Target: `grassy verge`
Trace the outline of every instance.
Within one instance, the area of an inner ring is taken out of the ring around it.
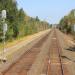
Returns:
[[[5,44],[5,48],[8,48],[22,41],[24,40],[22,39],[29,37],[27,36],[25,37],[23,37],[15,39],[11,41],[7,41]],[[3,48],[3,43],[4,42],[0,43],[0,52]]]
[[[3,47],[3,45],[4,44],[0,43],[0,51],[2,51]]]
[[[31,39],[33,35],[34,36],[39,33],[35,33],[35,34],[24,36],[26,37],[19,37],[15,39],[14,38],[11,42],[10,40],[5,43],[5,48],[8,48],[13,46],[19,43],[28,39]],[[0,43],[0,51],[3,50],[3,43]]]

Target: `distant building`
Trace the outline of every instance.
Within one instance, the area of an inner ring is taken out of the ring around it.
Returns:
[[[15,3],[17,1],[15,0],[11,0]]]

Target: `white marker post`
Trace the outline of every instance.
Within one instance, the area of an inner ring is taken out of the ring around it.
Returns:
[[[74,33],[75,31],[75,24],[74,26]]]
[[[75,23],[74,25],[74,33],[75,31]],[[74,18],[75,16],[75,9],[74,11]]]
[[[6,62],[6,59],[4,55],[5,51],[5,37],[7,30],[7,24],[5,23],[6,15],[6,10],[2,10],[2,15],[3,27],[3,42],[4,46],[3,51],[3,57],[2,61],[5,62]]]

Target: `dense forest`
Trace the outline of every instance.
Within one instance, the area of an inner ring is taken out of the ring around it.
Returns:
[[[74,10],[70,10],[72,11],[67,15],[63,17],[60,21],[59,25],[59,29],[66,33],[71,33],[71,34],[75,33],[74,31],[75,19],[75,9],[72,9]]]
[[[6,10],[7,12],[7,17],[6,22],[8,25],[8,30],[6,34],[6,40],[11,40],[16,38],[21,37],[35,33],[40,31],[48,29],[50,26],[48,22],[44,21],[39,21],[41,20],[37,17],[39,16],[37,16],[34,18],[27,15],[22,8],[20,9],[18,9],[17,4],[18,3],[14,0],[0,0],[0,14],[2,10]],[[2,20],[0,15],[0,41],[2,41],[2,35],[3,37],[2,28]]]

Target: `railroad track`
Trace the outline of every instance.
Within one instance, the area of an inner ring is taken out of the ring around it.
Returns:
[[[47,67],[48,65],[46,73],[48,75],[70,75],[67,69],[65,64],[62,60],[62,56],[61,58],[62,54],[62,49],[60,44],[59,41],[56,31],[55,29],[54,32],[51,42],[50,48],[50,52],[48,53],[50,53],[47,61],[48,61],[47,65],[48,63]]]
[[[43,44],[47,39],[50,33],[49,33],[45,36],[37,43],[29,50],[22,55],[19,59],[20,60],[18,60],[14,63],[6,70],[2,72],[2,75],[27,75],[27,73],[30,69],[32,65],[37,57],[37,56],[41,51],[41,49],[40,49]]]
[[[37,43],[29,50],[22,55],[19,59],[20,60],[18,60],[14,63],[6,70],[2,72],[2,75],[70,75],[67,68],[66,69],[66,65],[63,61],[61,55],[62,57],[62,49],[60,44],[61,44],[59,41],[59,40],[56,29],[53,29],[53,30],[41,39],[40,39],[38,43]],[[45,64],[44,65],[43,67],[40,66],[37,68],[36,66],[38,65],[34,65],[33,65],[35,61],[35,64],[36,64],[37,60],[36,62],[36,59],[39,59],[40,56],[41,58],[40,58],[40,60],[44,59],[44,62],[39,61],[40,63],[39,65],[41,64]],[[46,53],[46,55],[44,51],[46,50],[47,49]],[[35,73],[35,71],[37,72],[41,72],[37,74],[38,73]],[[44,48],[46,47],[49,47],[49,51],[48,48]],[[42,46],[43,48],[43,50],[41,50]],[[41,57],[41,56],[41,54],[43,54],[42,56],[44,57]],[[49,46],[48,43],[51,44]],[[51,37],[50,35],[51,32]],[[50,40],[49,39],[50,37]],[[47,42],[47,45],[46,43]],[[43,46],[44,46],[46,46],[44,47]],[[49,42],[50,41],[50,43]]]
[[[66,66],[66,63],[63,62],[62,57],[62,52],[61,43],[59,42],[58,35],[56,34],[58,34],[55,28],[53,31],[53,35],[52,35],[51,39],[50,43],[51,42],[49,51],[46,57],[44,67],[42,71],[42,74],[40,75],[70,75],[70,74]],[[62,38],[62,40],[63,40],[63,39]]]

